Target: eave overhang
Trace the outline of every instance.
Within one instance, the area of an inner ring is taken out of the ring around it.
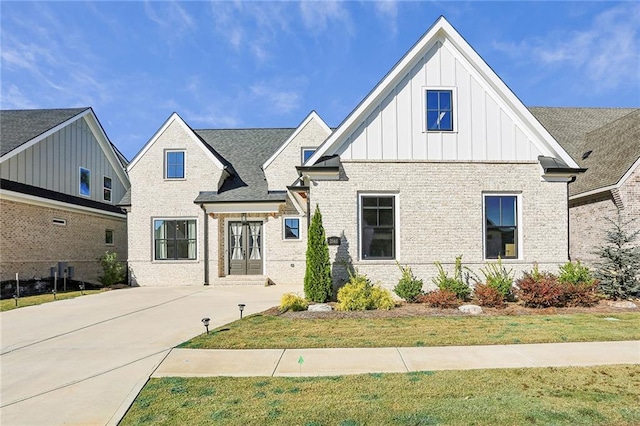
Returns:
[[[332,155],[334,156],[321,157],[315,165],[307,166],[296,166],[296,169],[300,177],[307,177],[312,180],[339,180],[341,163],[339,155]]]
[[[201,202],[197,203],[204,209],[207,214],[212,213],[279,213],[281,207],[286,200],[280,201],[240,201],[218,202]]]
[[[587,168],[574,168],[569,166],[562,160],[557,158],[545,156],[540,156],[537,158],[542,169],[542,178],[547,181],[553,181],[572,182],[578,174],[586,172]]]

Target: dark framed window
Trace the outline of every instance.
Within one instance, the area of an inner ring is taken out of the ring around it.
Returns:
[[[185,151],[166,151],[166,164],[165,177],[168,179],[183,179],[185,176]]]
[[[518,244],[518,197],[515,195],[486,195],[484,199],[485,233],[485,259],[495,259],[499,258],[508,259],[513,259],[518,258],[519,249]]]
[[[284,218],[284,240],[300,240],[300,222],[299,218]]]
[[[302,164],[303,164],[312,156],[315,151],[315,148],[302,148]]]
[[[426,89],[426,131],[453,131],[453,90],[436,90]]]
[[[110,177],[104,176],[103,179],[103,200],[106,201],[111,202],[112,198],[112,180]]]
[[[105,232],[105,244],[108,245],[113,245],[114,243],[114,230],[110,229],[106,229]]]
[[[79,179],[79,194],[82,196],[91,197],[91,181],[90,174],[91,174],[90,170],[80,166]]]
[[[386,259],[395,259],[396,222],[395,217],[395,196],[363,196],[361,198],[361,257],[363,260]]]
[[[154,220],[154,260],[192,260],[196,259],[196,243],[197,239],[196,230],[196,220]]]

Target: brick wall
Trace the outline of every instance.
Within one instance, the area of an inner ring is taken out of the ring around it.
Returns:
[[[345,257],[349,257],[360,272],[390,288],[397,283],[400,273],[395,261],[358,261],[358,192],[387,192],[399,194],[399,243],[397,259],[400,263],[411,266],[414,272],[428,285],[436,274],[433,262],[440,261],[450,270],[456,256],[462,254],[464,263],[478,273],[483,264],[483,191],[508,192],[521,193],[523,246],[520,260],[504,260],[505,264],[516,271],[529,270],[536,261],[542,269],[556,270],[558,265],[567,261],[568,251],[567,222],[567,183],[552,183],[541,181],[538,163],[507,164],[503,163],[392,162],[345,162],[343,181],[319,181],[311,185],[311,198],[312,210],[319,203],[328,236],[343,236],[341,247],[330,247],[330,254],[335,268],[334,280],[337,284],[345,279],[344,270],[340,265]]]
[[[130,171],[131,191],[131,210],[128,214],[129,234],[129,265],[133,283],[142,286],[202,285],[204,280],[204,211],[193,202],[201,191],[216,190],[222,172],[207,155],[200,145],[193,140],[182,125],[175,121],[163,132]],[[197,260],[158,261],[154,260],[153,245],[153,218],[172,218],[195,219],[197,230]],[[177,180],[164,180],[164,156],[167,149],[185,149],[185,179]],[[209,248],[210,270],[213,278],[217,269],[217,244],[211,244]],[[217,221],[209,219],[209,241],[217,241]]]
[[[301,165],[301,148],[305,147],[318,147],[329,135],[316,119],[311,119],[297,135],[268,167],[264,170],[268,183],[269,190],[285,190],[287,186],[292,185],[298,177],[295,167]]]
[[[570,224],[571,256],[572,260],[579,260],[584,263],[593,265],[598,259],[597,255],[593,253],[597,248],[605,243],[606,231],[612,226],[607,219],[617,220],[619,213],[621,218],[625,222],[635,218],[634,229],[638,229],[640,225],[640,169],[637,168],[616,192],[617,203],[610,191],[590,197],[586,197],[579,200],[572,200],[570,204]]]
[[[57,266],[57,262],[66,262],[75,269],[74,280],[98,283],[98,277],[103,272],[97,260],[108,250],[116,252],[122,261],[127,260],[127,220],[113,217],[30,204],[2,199],[0,203],[1,220],[0,241],[0,281],[13,280],[17,271],[22,280],[45,278],[50,276],[50,267]],[[105,229],[114,230],[114,244],[108,246],[105,242]],[[66,225],[57,225],[53,223],[54,218],[66,221]]]

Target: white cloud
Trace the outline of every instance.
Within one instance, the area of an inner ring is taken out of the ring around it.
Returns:
[[[393,36],[397,34],[398,6],[397,0],[381,0],[379,1],[375,1],[373,2],[376,13],[382,20],[384,20],[389,27]]]
[[[305,28],[309,31],[315,34],[321,33],[327,30],[334,23],[346,29],[349,34],[353,33],[353,26],[349,12],[343,7],[343,3],[336,1],[302,1],[300,4],[300,10]]]
[[[594,83],[596,88],[603,89],[616,87],[631,80],[640,83],[640,32],[638,24],[640,20],[640,7],[638,3],[628,2],[599,13],[587,29],[570,31],[555,31],[546,37],[514,42],[494,42],[494,48],[508,54],[523,64],[535,63],[547,67],[558,67],[567,66]]]
[[[1,93],[0,91],[0,107],[3,109],[30,109],[37,108],[37,105],[30,100],[16,85],[12,84],[5,90],[4,87]]]
[[[167,34],[179,35],[189,30],[194,30],[196,26],[195,22],[191,16],[181,7],[179,3],[175,1],[165,2],[153,2],[145,1],[144,6],[145,13],[147,17],[161,27],[162,30],[167,32]]]

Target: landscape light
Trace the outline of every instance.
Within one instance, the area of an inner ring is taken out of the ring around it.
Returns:
[[[246,305],[244,304],[238,304],[238,306],[240,313],[240,319],[242,319],[243,315],[243,311]]]
[[[201,322],[202,322],[206,329],[206,333],[209,334],[209,330],[208,330],[210,319],[211,318],[202,318]]]

